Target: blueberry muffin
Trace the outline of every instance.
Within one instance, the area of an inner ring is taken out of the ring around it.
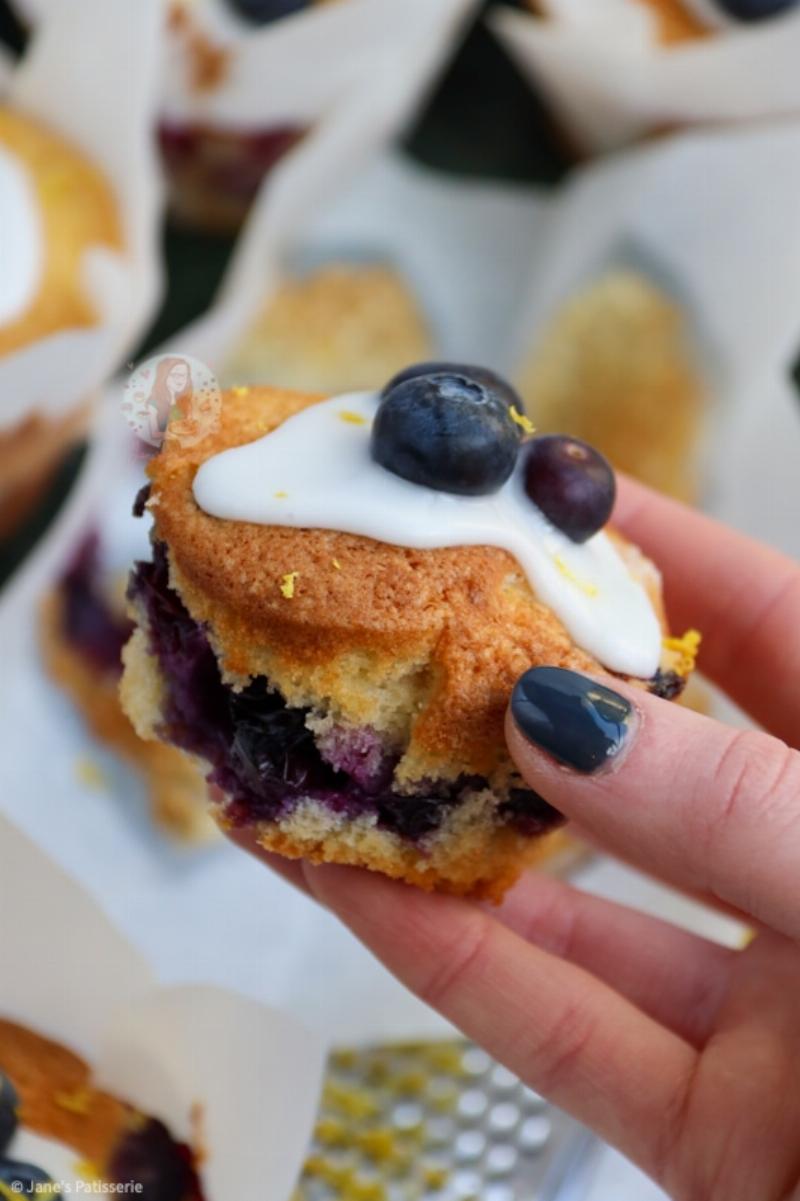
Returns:
[[[3,263],[0,275],[0,359],[31,348],[44,338],[97,324],[98,316],[85,280],[85,256],[94,248],[120,250],[123,238],[116,201],[106,180],[81,152],[57,134],[19,112],[0,105],[0,213],[2,217]],[[0,409],[0,537],[10,532],[37,500],[67,449],[85,432],[87,410],[82,397],[70,411],[55,416],[36,411],[19,420],[4,420]]]
[[[40,615],[40,640],[45,664],[49,672],[79,710],[92,734],[141,773],[147,786],[153,820],[173,838],[192,843],[207,840],[215,830],[206,810],[203,774],[189,756],[163,743],[140,740],[122,709],[119,700],[119,682],[122,672],[121,650],[133,630],[125,608],[123,583],[103,567],[98,535],[87,535],[60,578],[43,600]]]
[[[153,559],[136,565],[127,592],[138,627],[124,651],[123,704],[141,737],[165,739],[207,761],[217,819],[224,828],[251,828],[262,847],[288,856],[360,865],[426,888],[498,899],[526,864],[541,858],[562,818],[518,778],[503,739],[504,710],[515,679],[530,665],[548,663],[587,672],[610,672],[666,695],[678,695],[692,664],[683,642],[667,643],[657,569],[606,525],[614,498],[614,476],[603,457],[573,438],[532,436],[517,394],[485,368],[423,363],[396,376],[381,394],[355,393],[329,399],[266,388],[239,388],[225,395],[220,428],[194,449],[168,444],[150,463],[151,492],[139,502],[153,518]]]
[[[699,451],[706,405],[706,388],[684,314],[671,298],[645,277],[627,268],[607,272],[574,292],[547,320],[517,372],[517,381],[531,419],[541,431],[563,431],[593,444],[617,468],[662,491],[686,501],[696,501],[699,491]]]
[[[54,1195],[53,1184],[62,1184],[67,1192],[126,1192],[156,1201],[202,1201],[203,1195],[194,1152],[189,1146],[175,1141],[165,1125],[95,1085],[89,1066],[69,1049],[17,1023],[0,1018],[0,1196]]]
[[[272,25],[336,0],[171,0],[168,18],[168,44],[175,69],[172,87],[159,128],[159,140],[169,186],[170,205],[175,216],[189,225],[232,233],[241,224],[264,178],[300,143],[313,124],[309,116],[298,113],[296,104],[287,107],[285,114],[267,121],[255,119],[246,122],[216,117],[212,100],[235,78],[243,52]]]
[[[224,375],[234,384],[240,380],[309,392],[344,392],[377,387],[407,363],[431,356],[431,344],[425,321],[409,288],[398,274],[384,265],[340,264],[329,265],[302,277],[288,278],[264,307],[226,364]]]

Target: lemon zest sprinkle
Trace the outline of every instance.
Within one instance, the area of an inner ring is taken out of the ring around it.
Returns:
[[[561,574],[570,582],[589,597],[594,597],[598,595],[599,591],[597,586],[578,577],[567,564],[561,555],[556,555],[554,558],[555,565]]]
[[[295,584],[300,572],[295,571],[284,574],[280,586],[280,591],[285,599],[293,599],[295,592]]]
[[[337,570],[341,570],[341,563],[335,557],[331,561],[332,566]]]
[[[102,1181],[102,1173],[98,1163],[88,1159],[83,1159],[75,1162],[75,1171],[82,1179],[90,1183]]]
[[[108,781],[100,766],[87,756],[82,756],[75,763],[75,774],[78,782],[87,788],[97,791],[108,791]]]
[[[288,493],[282,490],[278,490],[273,494],[275,499],[288,499]]]
[[[680,676],[688,676],[694,668],[702,640],[702,634],[694,628],[690,628],[680,637],[664,637],[662,644],[664,649],[676,652],[679,657],[679,661],[675,669]]]
[[[535,427],[529,418],[518,410],[516,406],[512,404],[509,409],[509,412],[513,422],[519,426],[525,434],[532,435],[535,431]]]
[[[232,390],[235,395],[241,397],[246,396],[250,393],[250,388],[246,386],[235,386]]]
[[[363,426],[368,424],[366,418],[354,411],[345,409],[338,411],[338,416],[343,422],[354,425]]]
[[[55,1103],[59,1108],[76,1115],[85,1116],[90,1112],[92,1097],[90,1090],[83,1088],[79,1088],[72,1092],[57,1092],[54,1096]]]

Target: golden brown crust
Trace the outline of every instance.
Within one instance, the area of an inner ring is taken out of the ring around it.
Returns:
[[[96,323],[97,315],[86,291],[82,268],[84,254],[92,247],[122,248],[123,240],[117,203],[109,184],[80,151],[40,124],[8,108],[0,107],[0,144],[10,150],[27,168],[38,196],[45,247],[43,275],[38,293],[29,307],[15,320],[0,327],[0,355],[5,355],[41,338],[67,328],[89,327]]]
[[[410,291],[398,273],[384,265],[331,264],[301,278],[289,278],[277,289],[227,363],[225,374],[233,383],[243,380],[307,392],[322,390],[340,394],[380,387],[407,364],[431,358],[433,351],[427,328]]]
[[[603,671],[598,663],[575,645],[556,615],[537,601],[514,558],[500,548],[469,546],[424,551],[399,547],[348,534],[219,520],[203,512],[193,500],[192,482],[199,463],[217,451],[255,439],[318,398],[263,388],[226,392],[220,428],[196,448],[183,449],[170,441],[150,465],[155,536],[168,544],[173,582],[194,618],[208,624],[224,670],[233,680],[267,674],[292,705],[321,706],[345,723],[373,726],[407,749],[397,774],[401,781],[472,773],[489,777],[509,770],[503,739],[503,717],[513,682],[529,667],[543,663],[592,672]],[[632,558],[653,594],[661,591],[657,571],[632,548]],[[288,572],[297,572],[293,598],[285,598],[279,585]]]
[[[59,1044],[15,1023],[0,1018],[0,1069],[10,1078],[20,1098],[20,1118],[25,1127],[42,1136],[58,1141],[75,1150],[80,1157],[101,1169],[107,1164],[115,1144],[136,1120],[136,1112],[127,1104],[92,1085],[90,1069],[80,1057]]]
[[[64,689],[81,713],[93,735],[127,760],[144,775],[148,787],[152,818],[173,836],[186,841],[205,841],[214,829],[206,810],[206,789],[201,767],[178,749],[159,742],[142,740],[136,733],[120,702],[118,673],[98,673],[62,634],[62,600],[56,589],[43,600],[40,615],[40,641],[46,666],[53,679]]]
[[[51,482],[66,453],[84,437],[88,423],[89,405],[79,405],[62,415],[51,417],[36,412],[10,429],[0,432],[0,538],[8,536],[32,511]]]

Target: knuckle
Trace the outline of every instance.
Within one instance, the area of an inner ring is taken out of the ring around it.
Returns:
[[[783,813],[800,819],[800,756],[778,740],[754,731],[737,731],[717,761],[710,783],[712,801],[708,823],[708,841],[714,846],[727,840],[741,830],[750,830],[765,823],[775,825]]]
[[[421,999],[433,1008],[445,1011],[450,1007],[450,1000],[462,990],[472,975],[481,973],[484,960],[488,953],[491,936],[491,924],[484,915],[476,913],[474,919],[465,929],[463,940],[456,946],[451,948],[417,990]]]
[[[548,1095],[561,1088],[583,1072],[585,1057],[597,1031],[597,1018],[583,1005],[577,1001],[564,1006],[556,1018],[545,1026],[533,1047],[529,1047],[525,1055],[523,1077],[542,1093]]]

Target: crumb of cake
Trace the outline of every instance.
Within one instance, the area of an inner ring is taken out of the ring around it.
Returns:
[[[235,386],[230,390],[237,396],[242,397],[247,396],[249,392],[249,388],[246,386]]]
[[[330,561],[332,566],[335,570],[341,570],[341,564],[338,559],[334,558]]]
[[[105,774],[99,765],[87,756],[81,756],[75,763],[75,776],[80,784],[94,791],[108,791],[108,781]]]
[[[294,571],[285,574],[282,578],[280,586],[280,591],[285,599],[293,599],[295,594],[295,588],[296,582],[299,576],[299,572]]]
[[[182,40],[188,56],[190,85],[196,93],[205,93],[217,90],[228,79],[232,63],[232,56],[230,50],[216,43],[203,31],[185,0],[177,0],[170,13],[170,24],[172,29]]]
[[[676,653],[678,657],[674,670],[680,675],[686,677],[694,670],[702,639],[702,635],[697,629],[689,629],[681,637],[665,637],[662,642],[665,649]]]
[[[518,425],[526,435],[533,435],[535,432],[535,427],[530,418],[520,412],[515,405],[511,405],[509,409],[510,415],[514,423]]]

